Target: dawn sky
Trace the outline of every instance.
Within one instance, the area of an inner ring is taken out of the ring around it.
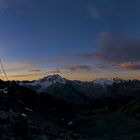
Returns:
[[[128,79],[133,79],[135,78],[140,79],[140,14],[140,0],[0,0],[0,56],[3,61],[8,76],[10,80],[19,80],[26,79],[30,80],[35,79],[51,74],[59,74],[64,77],[71,79],[86,80],[91,80],[97,78],[107,78],[118,77]]]

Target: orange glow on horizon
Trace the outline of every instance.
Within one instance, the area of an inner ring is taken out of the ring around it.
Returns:
[[[118,75],[114,76],[116,75],[103,76],[103,77],[100,75],[95,75],[97,76],[93,75],[80,75],[82,74],[78,75],[70,74],[69,75],[63,74],[65,75],[61,74],[59,75],[62,76],[62,77],[70,80],[74,80],[87,81],[91,81],[97,79],[103,78],[110,79],[118,77],[125,80],[131,80],[136,79],[140,80],[140,76],[137,74],[134,75],[134,74],[128,76],[127,74],[122,76],[123,75]],[[17,76],[19,75],[14,75],[12,76],[8,76],[8,79],[11,80],[20,80],[18,81],[27,80],[31,81],[33,80],[37,80],[42,78],[46,76],[49,76],[47,75],[25,75],[19,76],[21,75]]]

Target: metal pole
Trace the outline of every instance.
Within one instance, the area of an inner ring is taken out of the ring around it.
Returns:
[[[0,60],[0,64],[3,72],[7,81],[8,81],[8,78],[4,68],[4,66],[1,59]]]

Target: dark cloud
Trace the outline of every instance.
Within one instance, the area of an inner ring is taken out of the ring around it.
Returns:
[[[93,69],[92,66],[86,65],[75,65],[71,66],[62,66],[62,67],[58,69],[59,68],[53,69],[46,73],[52,73],[56,74],[57,72],[57,74],[62,72],[66,72],[77,71],[89,71]]]
[[[120,67],[127,69],[134,70],[140,70],[140,64],[130,63],[124,63],[120,64]]]
[[[35,68],[34,69],[30,69],[29,72],[34,72],[32,73],[37,72],[41,72],[41,69]]]
[[[114,66],[124,63],[136,63],[140,62],[140,39],[136,39],[121,37],[116,37],[111,35],[107,33],[101,33],[99,37],[97,38],[96,42],[96,46],[98,49],[98,51],[89,53],[80,54],[81,57],[85,59],[87,59],[93,61],[99,61],[97,62],[101,65]]]
[[[88,65],[76,65],[72,66],[65,68],[71,71],[85,70],[88,71],[92,69],[92,67]]]

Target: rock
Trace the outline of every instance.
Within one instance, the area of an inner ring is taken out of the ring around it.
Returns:
[[[4,111],[0,111],[0,120],[3,120],[8,119],[8,114]]]
[[[42,135],[37,137],[33,140],[49,140],[47,136],[46,135]]]

